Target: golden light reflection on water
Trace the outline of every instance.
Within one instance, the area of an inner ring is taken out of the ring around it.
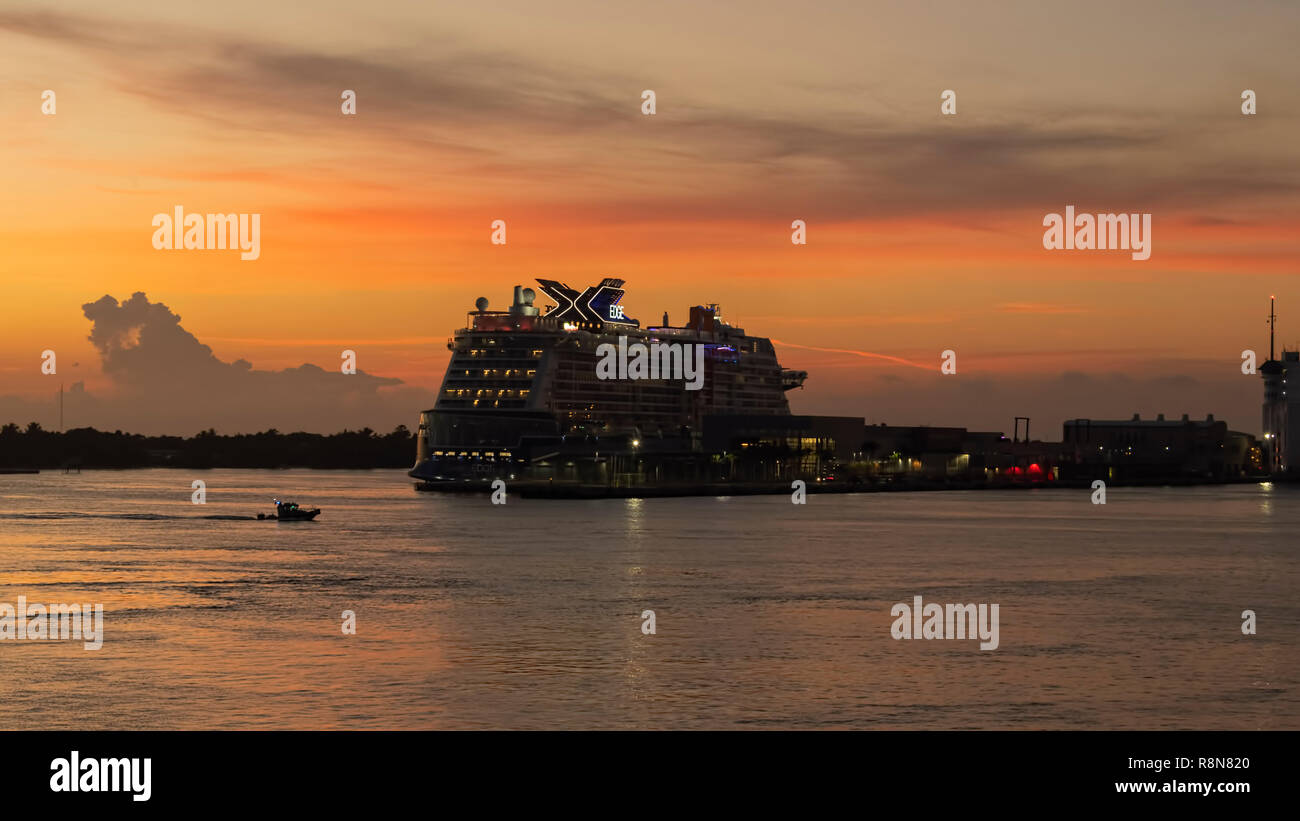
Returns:
[[[1262,496],[1259,507],[1260,513],[1265,516],[1272,516],[1273,508],[1273,503],[1274,483],[1270,482],[1264,482],[1257,486]]]
[[[1248,487],[1126,489],[1102,512],[1064,492],[819,496],[799,510],[785,496],[576,502],[529,501],[491,507],[480,497],[416,494],[399,472],[208,471],[209,505],[192,506],[183,470],[0,477],[0,601],[103,602],[106,622],[103,648],[88,652],[69,642],[0,642],[0,727],[140,728],[311,727],[1300,727],[1295,602],[1300,565],[1291,537],[1300,521],[1300,489]],[[891,641],[889,606],[915,595],[934,601],[996,601],[1002,608],[1001,648],[985,654],[965,642]],[[213,516],[250,516],[287,490],[325,510],[319,522],[294,525]],[[1238,615],[1247,605],[1270,616],[1269,632],[1242,638]],[[342,611],[356,611],[357,635],[341,634]],[[642,634],[644,610],[655,611],[656,634]]]

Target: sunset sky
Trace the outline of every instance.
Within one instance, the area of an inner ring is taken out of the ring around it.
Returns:
[[[0,420],[57,426],[57,385],[85,384],[68,407],[68,424],[144,432],[412,426],[443,378],[447,339],[480,294],[503,308],[513,286],[546,276],[583,287],[609,275],[626,279],[629,316],[683,323],[688,304],[719,302],[728,321],[776,341],[783,366],[809,370],[806,388],[790,395],[794,412],[852,415],[893,424],[949,424],[1010,431],[1013,415],[1032,415],[1035,436],[1058,438],[1064,418],[1213,413],[1237,429],[1258,433],[1262,381],[1240,373],[1243,348],[1266,357],[1268,296],[1278,297],[1279,345],[1300,346],[1300,137],[1300,6],[1284,2],[901,3],[315,2],[309,10],[241,0],[213,3],[70,0],[57,5],[8,1],[0,9],[0,148],[5,180],[0,205]],[[1152,213],[1153,255],[1143,262],[1122,251],[1045,251],[1042,218],[1070,204],[1079,212]],[[242,262],[237,251],[155,251],[151,218],[180,204],[187,212],[261,213],[261,258]],[[93,344],[85,304],[146,293],[159,332],[138,338],[131,310],[100,307],[101,335],[121,332],[114,360]],[[355,349],[363,378],[338,375],[341,350]],[[939,374],[942,350],[957,351],[958,375]],[[59,375],[40,374],[42,350],[57,351]],[[794,219],[808,222],[808,245],[790,244]],[[490,244],[494,219],[507,221],[508,245]],[[342,90],[357,91],[357,115],[340,113]],[[942,90],[957,92],[957,115],[940,114]],[[889,354],[929,367],[928,371],[852,352]],[[1256,92],[1258,114],[1241,114],[1242,90]],[[57,114],[41,114],[42,90],[56,91]],[[641,114],[642,90],[656,91],[657,114]]]

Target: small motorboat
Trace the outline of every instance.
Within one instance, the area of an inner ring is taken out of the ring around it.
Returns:
[[[285,501],[274,500],[276,505],[276,511],[275,515],[263,514],[258,514],[258,520],[271,519],[282,521],[305,521],[312,520],[321,513],[320,508],[313,508],[307,509],[299,507],[296,503]]]

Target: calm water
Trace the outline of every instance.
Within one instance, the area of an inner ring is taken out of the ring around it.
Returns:
[[[103,649],[86,652],[80,642],[0,641],[0,728],[1300,728],[1300,488],[1247,486],[1167,489],[1112,489],[1106,507],[1091,505],[1088,491],[977,492],[811,496],[806,506],[791,505],[788,496],[580,502],[454,497],[415,493],[401,471],[150,471],[0,476],[0,602],[103,602],[106,624]],[[935,602],[999,603],[1001,648],[982,653],[972,641],[895,641],[889,608],[916,595]],[[314,524],[237,519],[265,511],[277,494],[325,509]],[[1258,636],[1242,636],[1240,612],[1258,612]],[[208,482],[207,505],[189,503],[194,478]],[[655,610],[657,635],[642,635],[640,613]],[[357,635],[340,632],[345,608],[357,612]]]

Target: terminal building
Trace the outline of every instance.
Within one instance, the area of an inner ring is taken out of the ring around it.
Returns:
[[[1163,414],[1146,421],[1137,414],[1127,421],[1079,419],[1064,422],[1063,443],[1070,478],[1087,478],[1117,481],[1203,480],[1220,481],[1258,475],[1265,472],[1264,450],[1250,434],[1229,430],[1226,423],[1209,414],[1205,420],[1192,420],[1185,414],[1178,420],[1166,420]]]

